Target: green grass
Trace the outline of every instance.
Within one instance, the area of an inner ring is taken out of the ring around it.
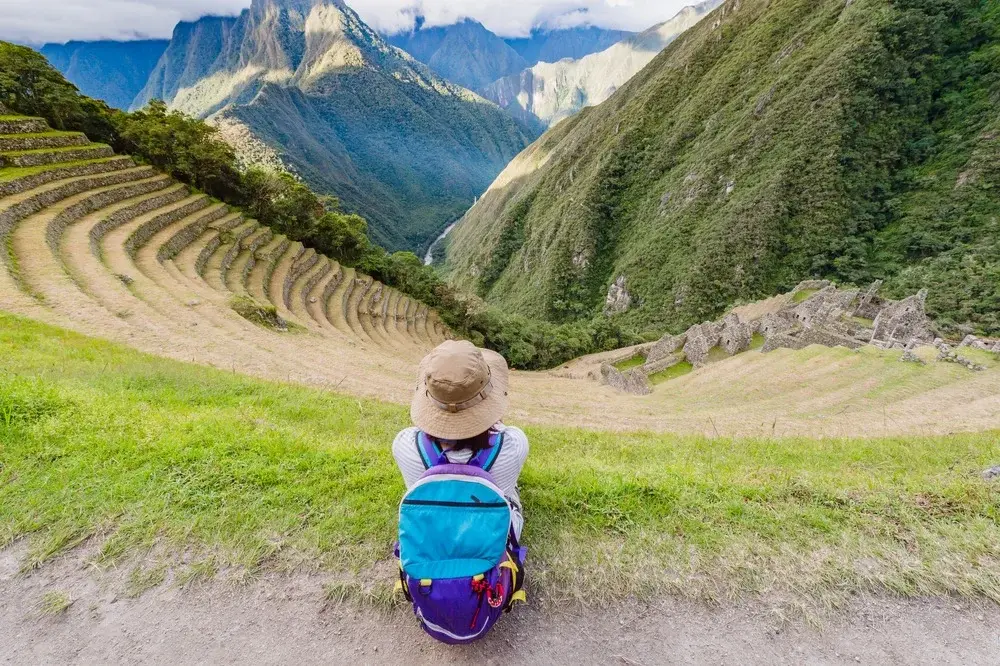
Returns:
[[[955,348],[956,353],[960,356],[964,357],[974,362],[990,368],[994,367],[1000,363],[1000,356],[992,352],[984,350],[967,347]]]
[[[105,162],[117,159],[122,159],[118,156],[114,156],[88,160],[82,160],[69,162],[65,162],[54,165],[44,165],[33,167],[16,167],[0,168],[0,182],[5,182],[21,178],[35,175],[39,173],[56,169],[67,169],[80,166]]]
[[[726,350],[720,346],[716,346],[709,350],[707,354],[707,362],[712,363],[726,360],[732,357],[730,355]]]
[[[682,361],[674,365],[659,372],[649,375],[648,380],[654,385],[658,385],[681,376],[688,374],[694,370],[693,365],[687,361]]]
[[[643,366],[646,362],[646,358],[640,354],[636,354],[636,355],[627,359],[614,364],[614,367],[620,371],[624,372],[628,370]]]
[[[24,569],[37,567],[86,541],[97,546],[96,564],[130,567],[129,591],[135,595],[165,579],[169,569],[176,584],[189,585],[223,575],[249,581],[266,571],[319,570],[332,577],[328,596],[383,603],[392,575],[389,560],[403,485],[389,451],[394,434],[409,423],[406,407],[241,377],[227,372],[160,359],[7,315],[0,315],[0,546],[25,539]],[[592,433],[565,427],[528,427],[533,448],[522,478],[533,593],[553,601],[576,599],[590,604],[673,593],[710,600],[762,594],[820,604],[838,603],[859,590],[908,595],[947,594],[1000,599],[1000,493],[977,473],[1000,460],[998,433],[863,440],[757,439],[734,440],[637,433]]]
[[[762,349],[766,343],[766,339],[764,335],[760,333],[753,333],[751,341],[750,350],[755,350]]]
[[[70,146],[50,148],[41,148],[28,150],[0,152],[0,156],[12,158],[28,155],[54,153],[63,153],[72,151],[87,150],[95,150],[109,147],[108,145],[99,143],[90,143],[82,146]]]
[[[15,138],[42,138],[68,136],[80,136],[83,134],[79,132],[65,131],[51,130],[44,132],[23,133],[5,134],[0,134],[0,138],[8,139]]]
[[[793,294],[792,301],[794,303],[801,303],[807,300],[819,290],[813,289],[803,289]]]
[[[39,614],[45,616],[55,616],[64,613],[73,603],[72,599],[66,593],[58,591],[51,591],[43,595],[39,604]]]

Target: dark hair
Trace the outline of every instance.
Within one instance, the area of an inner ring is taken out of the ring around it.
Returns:
[[[452,450],[469,450],[475,453],[490,447],[490,437],[493,433],[492,429],[470,438],[458,440],[452,448]],[[442,444],[441,440],[437,440],[438,445]]]

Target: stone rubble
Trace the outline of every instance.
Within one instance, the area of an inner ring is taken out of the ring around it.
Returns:
[[[611,364],[605,364],[601,369],[602,381],[622,391],[643,395],[651,392],[648,376],[686,360],[696,368],[707,366],[712,351],[717,349],[729,356],[746,352],[754,347],[754,337],[763,338],[762,353],[780,349],[802,349],[814,344],[858,350],[867,346],[902,352],[901,361],[924,365],[928,362],[915,353],[919,347],[933,346],[938,349],[938,361],[960,364],[972,371],[983,371],[986,367],[958,353],[942,339],[935,337],[932,323],[925,311],[927,289],[898,302],[881,296],[882,281],[877,281],[866,290],[842,289],[827,280],[809,280],[801,283],[791,292],[788,304],[776,312],[769,313],[751,321],[742,321],[734,311],[718,322],[707,322],[695,325],[681,335],[668,335],[645,349],[646,364],[621,373]],[[622,275],[612,286],[605,311],[625,311],[632,302]],[[1000,341],[968,335],[958,347],[987,351],[1000,355]]]
[[[609,316],[626,312],[632,306],[632,298],[627,288],[627,279],[625,275],[620,275],[610,287],[608,292],[604,309],[604,314]]]

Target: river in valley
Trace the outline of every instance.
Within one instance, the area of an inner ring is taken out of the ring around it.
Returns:
[[[433,264],[433,254],[436,248],[442,243],[457,224],[456,222],[449,225],[443,232],[429,247],[424,259],[424,265],[429,266]]]

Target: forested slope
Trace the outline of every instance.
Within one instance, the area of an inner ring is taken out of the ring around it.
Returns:
[[[623,320],[640,325],[677,328],[716,315],[733,302],[777,293],[812,275],[861,284],[883,277],[894,294],[929,286],[928,310],[946,323],[972,322],[983,331],[1000,331],[1000,255],[997,177],[1000,170],[998,3],[969,0],[730,0],[669,47],[607,102],[557,126],[516,159],[455,230],[449,251],[452,279],[508,310],[558,321],[591,316],[602,308],[611,285],[617,281],[632,298]]]

